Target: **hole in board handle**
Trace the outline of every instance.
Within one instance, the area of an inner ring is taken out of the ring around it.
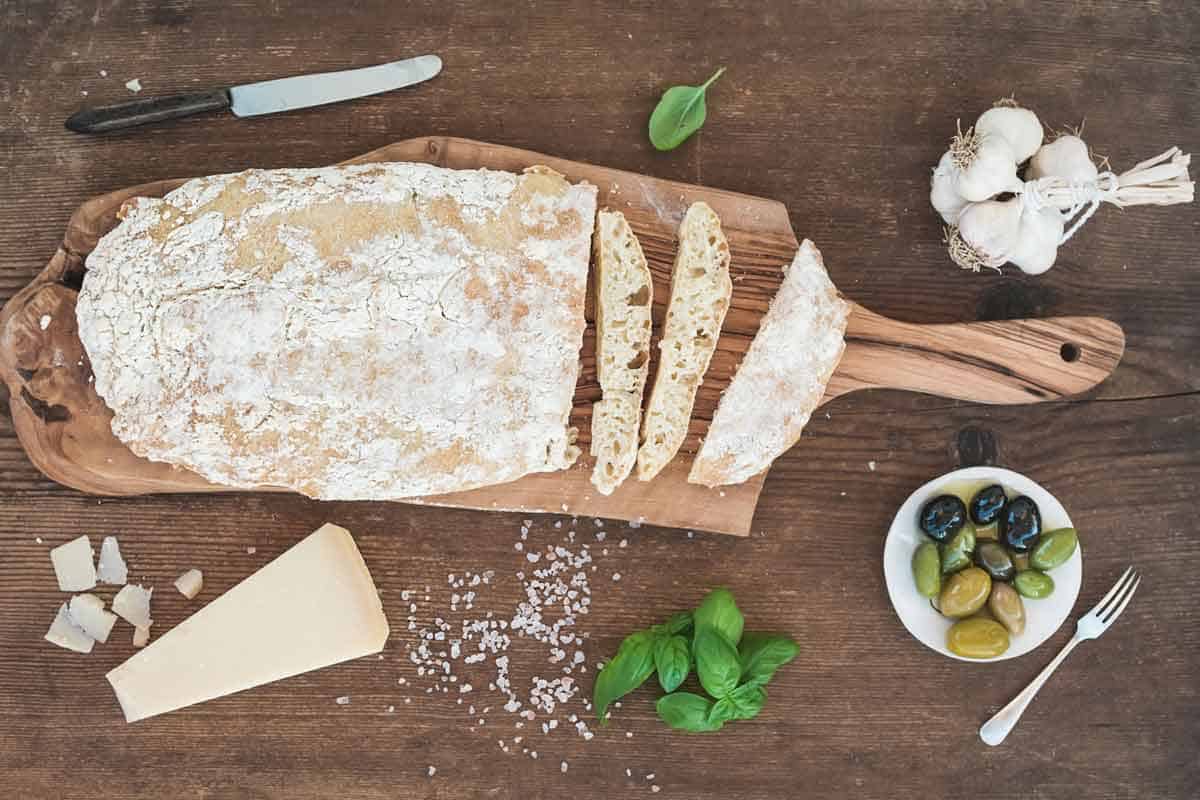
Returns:
[[[1077,361],[1081,354],[1079,346],[1071,342],[1067,342],[1062,345],[1060,349],[1060,355],[1063,360],[1068,363]]]

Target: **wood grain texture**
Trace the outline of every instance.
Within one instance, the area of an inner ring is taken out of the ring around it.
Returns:
[[[486,167],[517,172],[539,163],[549,166],[573,181],[587,181],[599,186],[599,206],[621,209],[642,243],[655,280],[653,315],[661,324],[668,300],[676,230],[686,208],[701,198],[717,211],[730,244],[734,292],[713,363],[693,412],[692,429],[680,455],[651,482],[628,481],[607,497],[589,483],[594,460],[585,454],[571,470],[531,474],[510,483],[408,501],[475,509],[571,513],[747,536],[765,473],[717,492],[686,481],[694,451],[779,285],[786,265],[797,246],[783,206],[773,201],[661,180],[502,146],[462,139],[426,137],[390,144],[348,162],[423,161],[458,169]],[[73,214],[62,243],[44,271],[0,310],[0,375],[14,398],[13,419],[19,436],[35,464],[51,478],[78,490],[107,495],[225,490],[192,472],[134,456],[110,431],[111,412],[94,389],[91,366],[78,338],[74,307],[87,256],[101,236],[116,225],[118,209],[131,196],[162,196],[183,181],[166,180],[114,192],[88,201]],[[985,403],[1028,403],[1059,399],[1092,389],[1116,369],[1125,345],[1118,325],[1096,317],[922,326],[890,320],[854,304],[843,364],[835,373],[823,402],[860,389],[895,388]],[[592,405],[597,396],[591,313],[571,421],[586,454]]]
[[[551,541],[557,516],[499,514],[385,503],[322,504],[282,493],[90,497],[49,482],[26,457],[7,416],[0,418],[0,787],[11,798],[466,798],[639,797],[746,800],[944,797],[1110,800],[1191,800],[1200,781],[1200,624],[1195,599],[1195,489],[1200,483],[1200,269],[1200,206],[1099,211],[1043,277],[961,273],[943,256],[940,219],[928,208],[928,178],[955,125],[1013,91],[1056,129],[1086,120],[1084,138],[1119,170],[1174,143],[1194,152],[1200,123],[1200,12],[1194,2],[953,2],[523,4],[364,0],[349,7],[306,0],[98,0],[11,0],[0,3],[0,296],[9,299],[44,268],[74,208],[109,190],[171,176],[339,161],[397,140],[433,133],[468,137],[784,201],[794,230],[818,242],[836,283],[851,300],[889,318],[924,324],[1058,317],[1108,317],[1124,329],[1128,346],[1117,372],[1081,401],[992,407],[897,391],[853,392],[827,404],[766,479],[749,539],[615,525],[598,578],[619,571],[621,582],[594,581],[588,661],[611,654],[623,634],[697,599],[709,585],[731,585],[753,626],[794,633],[803,653],[776,681],[762,716],[711,737],[673,736],[654,720],[650,688],[629,698],[615,723],[592,739],[537,733],[540,760],[503,755],[496,740],[518,734],[496,709],[475,733],[455,700],[403,696],[405,620],[394,599],[404,587],[445,586],[447,572],[493,567],[503,579],[487,606],[499,612],[516,600],[520,521],[533,517],[537,542]],[[395,630],[383,662],[356,662],[127,727],[102,675],[133,652],[123,638],[80,657],[40,641],[59,602],[47,549],[81,533],[121,535],[136,575],[159,587],[154,608],[165,630],[195,608],[168,585],[187,566],[205,569],[208,597],[228,588],[329,518],[353,529],[383,594]],[[908,637],[888,604],[879,566],[883,535],[899,502],[931,476],[968,463],[996,463],[1028,474],[1058,495],[1080,527],[1086,552],[1079,611],[1090,606],[1130,562],[1148,577],[1115,628],[1068,659],[1002,748],[983,747],[974,731],[1041,668],[1070,630],[1014,663],[972,667],[935,656]],[[374,63],[437,51],[447,69],[427,85],[337,106],[245,121],[216,115],[100,139],[69,135],[61,122],[82,104],[129,98],[123,82],[135,76],[154,95]],[[655,153],[645,138],[645,119],[665,86],[700,81],[722,64],[730,69],[709,93],[709,123],[673,153]],[[537,651],[518,641],[519,681],[548,673]]]

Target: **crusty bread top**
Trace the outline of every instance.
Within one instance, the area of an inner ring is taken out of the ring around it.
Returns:
[[[686,437],[697,391],[709,366],[731,298],[732,282],[729,274],[730,250],[716,213],[704,202],[695,202],[689,208],[679,228],[679,246],[672,274],[670,298],[653,388],[643,421],[642,442],[638,455],[637,468],[639,481],[651,480],[674,458]]]
[[[92,252],[77,308],[79,332],[95,373],[96,389],[113,411],[112,431],[138,455],[187,467],[215,482],[236,487],[281,486],[326,499],[384,499],[453,491],[512,480],[526,473],[564,468],[578,455],[567,427],[579,365],[587,269],[596,202],[596,187],[572,184],[543,167],[522,175],[486,170],[450,170],[423,164],[382,163],[317,169],[259,170],[192,180],[161,199],[138,198],[123,221]]]
[[[825,269],[819,252],[810,240],[803,241],[745,357],[722,398],[689,476],[689,482],[712,486],[740,483],[762,471],[795,442],[820,400],[842,354],[850,304],[840,298]]]

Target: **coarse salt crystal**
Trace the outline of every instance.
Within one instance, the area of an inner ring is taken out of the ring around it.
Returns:
[[[349,705],[351,701],[350,696],[346,695],[337,697],[335,701],[338,705]]]
[[[436,767],[432,765],[428,765],[427,772],[428,777],[433,777],[436,773]]]
[[[561,773],[566,773],[569,767],[568,762],[564,760],[561,762],[560,769]]]

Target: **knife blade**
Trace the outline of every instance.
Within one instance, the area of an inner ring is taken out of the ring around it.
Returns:
[[[230,109],[238,118],[282,112],[344,101],[389,91],[429,80],[441,71],[442,61],[436,54],[356,69],[296,76],[191,94],[133,100],[79,111],[66,120],[66,128],[80,133],[101,133],[208,111]]]

